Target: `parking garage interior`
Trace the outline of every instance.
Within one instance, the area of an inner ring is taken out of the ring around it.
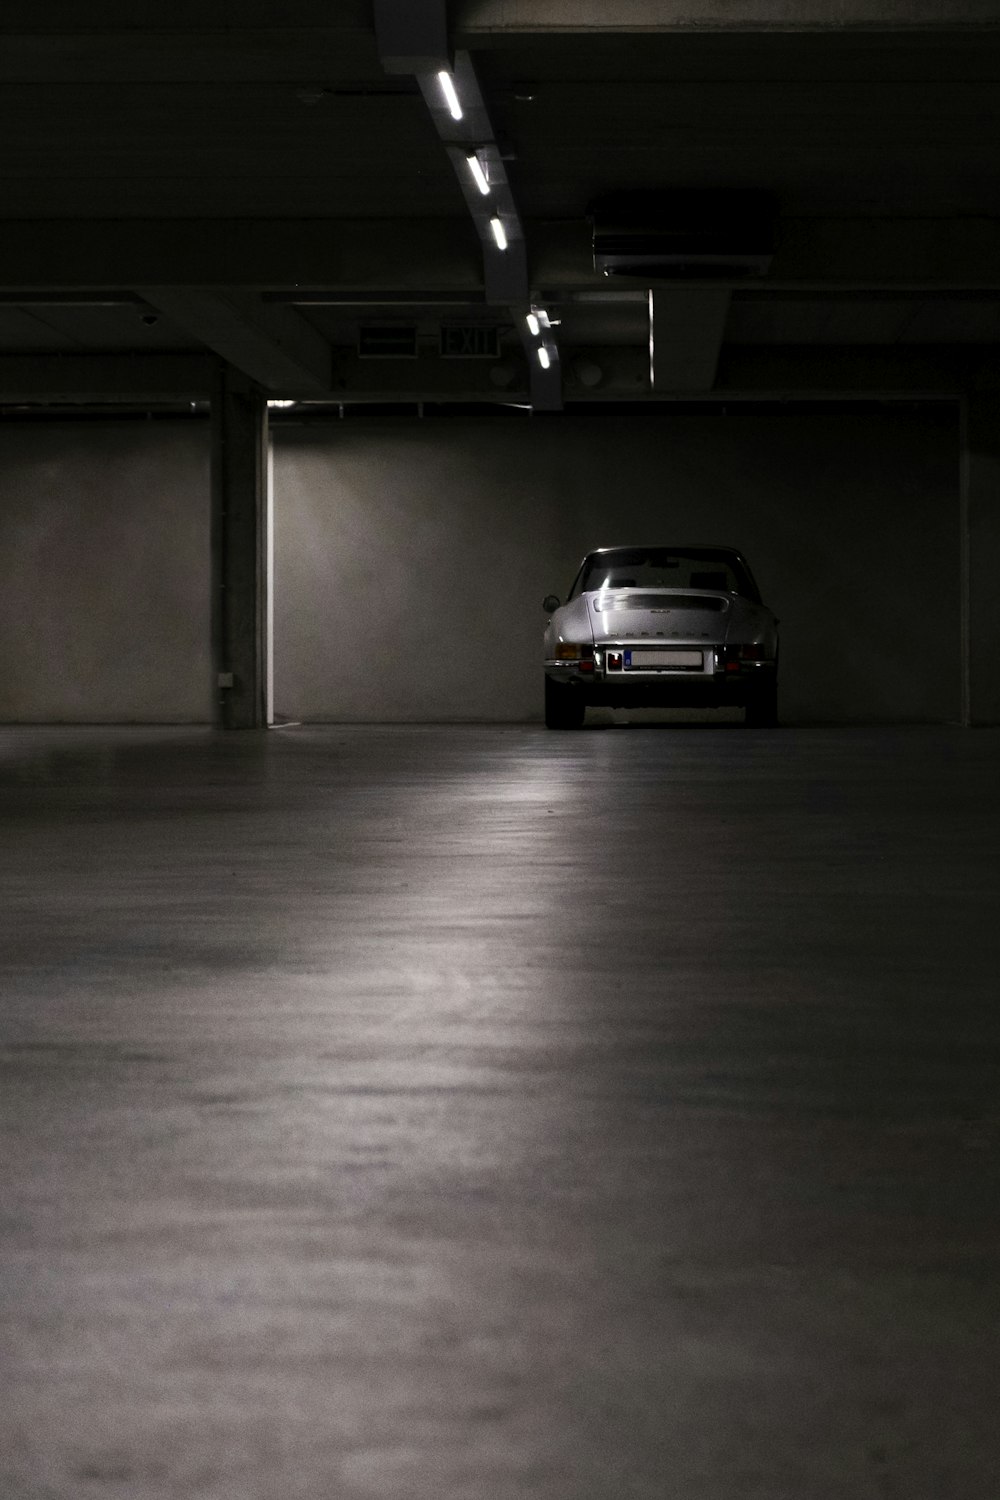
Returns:
[[[0,21],[0,648],[0,1309],[0,1492],[6,1500],[856,1500],[994,1500],[998,1484],[997,901],[1000,878],[1000,271],[1000,16],[977,0],[758,0],[737,10],[720,0],[367,0],[70,6],[39,0]],[[739,547],[781,623],[778,727],[745,725],[741,709],[589,710],[581,730],[548,732],[542,718],[542,597],[565,593],[585,551],[626,542]]]

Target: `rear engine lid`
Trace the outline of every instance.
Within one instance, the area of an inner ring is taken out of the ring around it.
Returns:
[[[695,611],[719,614],[728,611],[731,602],[725,594],[686,593],[667,591],[650,592],[630,591],[603,591],[593,596],[593,611],[603,614],[607,613],[645,611],[651,613],[669,614],[679,611]]]
[[[621,590],[607,589],[590,595],[589,613],[593,625],[595,642],[659,646],[718,644],[724,641],[732,607],[730,597],[723,593],[676,590]]]

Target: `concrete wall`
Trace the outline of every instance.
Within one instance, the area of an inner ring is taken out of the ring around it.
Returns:
[[[962,483],[968,520],[969,620],[969,692],[972,723],[1000,724],[1000,586],[1000,398],[994,393],[971,397],[965,403],[962,437]]]
[[[782,624],[782,714],[789,721],[940,721],[958,718],[961,686],[957,412],[946,408],[869,408],[865,412],[731,409],[727,416],[674,413],[546,417],[366,418],[275,431],[276,546],[275,702],[278,712],[310,721],[524,719],[540,716],[541,597],[552,589],[563,596],[583,550],[631,538],[715,541],[742,546]],[[187,422],[61,422],[0,425],[0,722],[207,722],[211,716],[208,423]]]
[[[811,411],[730,407],[728,415],[675,413],[515,418],[352,418],[325,426],[275,431],[275,704],[278,712],[311,721],[523,719],[540,716],[542,596],[551,590],[564,596],[581,554],[593,546],[640,540],[736,544],[747,554],[765,596],[782,620],[782,716],[791,721],[950,721],[961,712],[957,410],[925,407]]]
[[[0,722],[203,722],[211,718],[209,436],[207,423],[111,421],[0,424]]]

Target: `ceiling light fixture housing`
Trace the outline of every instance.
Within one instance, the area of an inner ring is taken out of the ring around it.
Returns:
[[[526,321],[529,331],[533,337],[538,337],[548,331],[553,325],[546,309],[537,303],[532,303],[530,309],[526,317]]]

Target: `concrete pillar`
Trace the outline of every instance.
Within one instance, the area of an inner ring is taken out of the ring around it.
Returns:
[[[962,402],[961,518],[963,590],[963,720],[970,724],[1000,724],[1000,394],[969,394]]]
[[[213,631],[217,694],[217,724],[227,729],[255,729],[267,724],[268,521],[267,398],[244,376],[230,366],[222,365],[213,392],[212,408],[213,594]]]

